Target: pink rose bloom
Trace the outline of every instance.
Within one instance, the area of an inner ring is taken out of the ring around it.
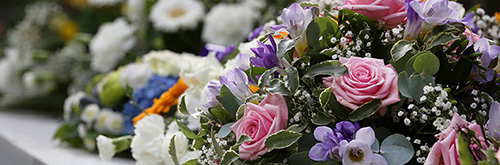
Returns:
[[[457,129],[465,127],[469,129],[474,131],[476,136],[482,144],[482,146],[486,146],[485,140],[481,132],[481,127],[477,124],[472,124],[464,120],[456,113],[455,113],[448,127],[441,133],[435,136],[440,138],[432,147],[424,164],[425,165],[443,164],[446,165],[457,164],[457,165],[461,164],[459,155],[458,150],[458,138]]]
[[[375,22],[380,22],[385,25],[392,28],[396,26],[404,21],[406,17],[405,0],[345,0],[342,8],[354,11],[362,14],[368,17]]]
[[[362,105],[375,99],[380,99],[382,102],[382,106],[379,110],[380,115],[384,115],[386,110],[386,106],[396,103],[400,101],[399,92],[397,84],[397,79],[398,75],[392,65],[385,65],[382,59],[352,57],[348,59],[343,57],[338,60],[348,68],[349,74],[342,76],[335,76],[324,78],[323,82],[325,87],[333,86],[332,90],[335,95],[338,102],[348,108],[355,110]]]
[[[236,134],[237,140],[239,140],[240,135],[246,134],[252,138],[252,141],[248,141],[242,144],[239,148],[240,159],[254,160],[258,158],[258,156],[267,153],[268,149],[265,144],[266,137],[280,130],[287,128],[288,112],[288,107],[282,95],[278,94],[270,94],[258,105],[248,103],[245,105],[243,117],[238,120],[230,129]]]

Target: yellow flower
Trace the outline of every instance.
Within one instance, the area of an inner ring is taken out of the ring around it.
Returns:
[[[143,112],[137,116],[132,119],[134,125],[140,120],[146,116],[146,115],[153,114],[168,113],[171,107],[177,104],[178,100],[178,99],[184,92],[188,87],[183,81],[180,77],[177,83],[177,84],[170,88],[168,91],[163,93],[158,99],[153,99],[154,103],[151,107],[146,109],[145,112]]]
[[[68,17],[68,16],[64,14],[60,14],[60,15],[54,17],[51,21],[51,23],[50,28],[53,30],[58,32],[60,38],[66,42],[72,40],[74,37],[79,31],[79,29],[78,24],[69,18]]]

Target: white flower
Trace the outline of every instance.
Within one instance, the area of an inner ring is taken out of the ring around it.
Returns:
[[[136,164],[161,164],[163,160],[162,157],[162,146],[165,135],[164,136],[165,124],[162,116],[152,114],[145,117],[141,120],[137,122],[136,127],[134,131],[135,135],[132,140],[131,145],[130,145],[133,158],[138,161]]]
[[[405,125],[409,126],[411,123],[411,121],[407,118],[405,118],[404,121]]]
[[[87,134],[88,132],[87,128],[86,128],[85,124],[79,124],[77,128],[77,130],[79,137],[83,139]]]
[[[106,121],[106,129],[110,132],[116,134],[120,134],[123,130],[123,122],[124,118],[123,118],[122,114],[116,112],[112,112],[114,113],[111,113]]]
[[[82,91],[78,92],[69,96],[65,99],[64,106],[64,112],[63,116],[65,121],[68,121],[70,118],[72,111],[73,113],[73,108],[78,107],[80,103],[80,100],[87,95],[83,92]]]
[[[92,56],[91,65],[92,69],[101,72],[107,72],[113,69],[124,56],[126,52],[130,50],[134,45],[136,41],[134,34],[135,28],[127,23],[124,18],[117,18],[114,22],[110,23],[106,23],[100,26],[98,32],[92,39],[89,44],[90,52]]]
[[[149,17],[153,24],[156,29],[161,30],[167,32],[175,32],[181,29],[191,29],[195,28],[199,21],[205,13],[204,10],[204,5],[200,1],[196,0],[159,0],[152,8]]]
[[[80,119],[87,123],[89,125],[96,119],[99,114],[100,110],[99,106],[96,104],[90,104],[86,106],[85,106],[82,113],[80,115]]]
[[[91,151],[93,151],[95,148],[96,147],[96,143],[95,139],[91,138],[84,138],[82,139],[84,144],[85,148]]]
[[[247,42],[243,42],[238,45],[238,50],[240,54],[246,54],[252,56],[250,57],[254,57],[256,56],[254,52],[250,50],[252,49],[249,48],[254,48],[259,47],[258,44],[258,36],[257,38],[251,41]]]
[[[205,18],[205,22],[202,33],[202,39],[209,43],[226,46],[235,45],[239,42],[245,39],[253,27],[253,23],[259,14],[255,11],[249,6],[234,4],[225,4],[221,3],[212,8],[209,12]]]
[[[164,139],[163,146],[163,152],[162,157],[163,155],[164,164],[174,164],[174,163],[169,153],[169,149],[171,138],[175,137],[174,141],[176,150],[176,154],[179,164],[182,164],[192,159],[197,159],[200,155],[200,151],[190,151],[188,150],[189,146],[189,142],[188,140],[183,133],[177,130],[178,131],[172,134],[166,134],[166,138]]]
[[[174,76],[178,76],[180,71],[182,67],[186,67],[191,59],[194,58],[199,58],[192,54],[186,53],[179,54],[168,50],[163,50],[165,51],[152,51],[147,54],[143,56],[142,60],[152,69],[154,73],[163,76],[171,75]]]
[[[144,26],[147,20],[143,19],[145,18],[146,1],[144,0],[127,0],[126,3],[126,4],[123,10],[124,14],[133,24],[138,26],[139,27]]]
[[[96,139],[99,152],[99,157],[103,160],[110,160],[115,154],[115,150],[116,146],[113,144],[113,140],[105,136],[101,135],[99,135]]]
[[[22,95],[23,88],[20,77],[22,69],[28,65],[20,56],[18,49],[13,48],[5,48],[4,53],[5,57],[2,59],[0,59],[0,92],[4,94],[4,97],[8,97],[14,99]],[[2,99],[7,102],[12,101],[4,98]]]
[[[106,6],[111,6],[119,3],[123,1],[121,0],[88,0],[88,4],[91,4],[89,5],[99,7]]]
[[[103,108],[99,114],[96,119],[96,122],[94,128],[99,132],[104,132],[108,130],[107,126],[108,124],[108,120],[114,115],[112,111],[110,109],[104,108]]]
[[[120,76],[120,81],[121,85],[125,88],[127,85],[135,89],[139,88],[145,85],[153,74],[152,70],[147,64],[141,63],[134,63],[126,65],[121,71]]]

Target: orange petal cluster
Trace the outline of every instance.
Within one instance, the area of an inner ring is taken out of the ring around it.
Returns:
[[[143,112],[132,119],[134,125],[140,120],[146,116],[147,115],[152,114],[156,114],[165,113],[169,112],[170,108],[178,103],[178,99],[184,92],[184,91],[188,89],[188,87],[183,81],[180,77],[178,81],[178,82],[166,92],[163,93],[158,99],[154,98],[154,104],[149,108],[148,108]]]

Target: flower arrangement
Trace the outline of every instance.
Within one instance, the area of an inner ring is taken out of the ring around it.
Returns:
[[[176,131],[182,132],[166,142],[170,134],[165,132],[161,121],[151,124],[158,116],[147,115],[139,121],[132,142],[142,145],[132,145],[132,153],[135,159],[160,163],[189,164],[257,164],[274,163],[297,164],[471,164],[497,164],[499,149],[496,117],[498,112],[498,73],[496,69],[500,47],[492,40],[474,33],[473,28],[464,18],[469,12],[476,16],[479,9],[474,9],[466,13],[460,13],[458,2],[444,0],[429,0],[422,2],[411,0],[369,2],[352,0],[338,6],[322,3],[303,2],[284,9],[277,24],[268,26],[252,40],[237,47],[239,54],[225,63],[224,67],[208,67],[203,63],[181,72],[182,80],[191,85],[179,99],[177,112],[195,119],[189,122],[180,122],[175,119]],[[186,126],[194,123],[201,124],[196,129]],[[212,71],[199,74],[200,67]],[[185,154],[197,155],[187,160]],[[146,136],[146,132],[155,132]]]

